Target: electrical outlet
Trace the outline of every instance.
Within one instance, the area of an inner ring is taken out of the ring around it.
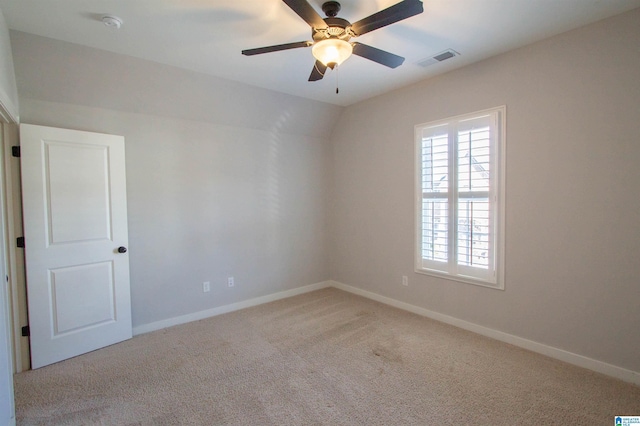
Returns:
[[[408,277],[406,276],[402,276],[402,284],[403,286],[407,286],[409,285],[408,282]]]
[[[234,277],[228,277],[228,287],[234,287],[235,283],[234,285]]]
[[[208,281],[204,282],[203,283],[203,292],[210,292],[211,288],[210,287],[210,282]]]

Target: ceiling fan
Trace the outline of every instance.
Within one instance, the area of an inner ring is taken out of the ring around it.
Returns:
[[[403,57],[357,42],[350,42],[351,39],[372,31],[424,12],[421,0],[404,0],[352,24],[348,21],[336,16],[342,7],[338,1],[327,1],[322,6],[322,10],[328,17],[323,19],[306,0],[283,0],[292,10],[311,26],[312,41],[304,41],[243,50],[242,54],[248,56],[304,47],[312,47],[312,53],[316,60],[308,81],[317,81],[322,79],[327,69],[333,69],[347,59],[350,55],[354,54],[392,68],[400,66],[404,61]]]

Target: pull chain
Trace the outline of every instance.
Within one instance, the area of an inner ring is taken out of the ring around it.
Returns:
[[[339,89],[338,72],[338,68],[340,68],[336,65],[335,69],[336,81],[336,94],[339,94]]]

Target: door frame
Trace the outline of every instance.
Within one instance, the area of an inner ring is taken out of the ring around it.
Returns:
[[[2,296],[0,302],[4,304],[4,318],[1,318],[6,330],[6,342],[1,343],[7,347],[0,347],[0,350],[6,350],[7,355],[9,380],[9,419],[5,418],[3,412],[3,421],[8,420],[8,425],[16,425],[14,396],[13,375],[16,371],[16,359],[14,355],[15,341],[12,335],[15,331],[13,313],[15,309],[13,301],[13,292],[11,278],[12,274],[12,267],[8,252],[11,245],[8,233],[9,229],[7,215],[8,211],[7,202],[13,195],[7,192],[4,172],[5,168],[4,160],[5,156],[4,149],[0,149],[0,217],[0,245],[0,277],[4,282],[7,290],[2,289]],[[0,101],[0,148],[14,142],[13,135],[18,134],[11,131],[17,129],[17,122]]]
[[[22,219],[22,206],[20,172],[20,159],[12,156],[12,146],[19,146],[19,127],[16,122],[5,124],[2,151],[1,156],[3,160],[4,208],[4,227],[7,241],[6,254],[7,274],[9,278],[9,283],[12,311],[13,350],[14,372],[19,373],[30,369],[30,349],[28,336],[22,336],[22,327],[28,325],[28,319],[24,255],[24,249],[15,247],[16,238],[23,236]]]

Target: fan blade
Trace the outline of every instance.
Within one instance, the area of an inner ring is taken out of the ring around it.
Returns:
[[[421,1],[417,0],[405,0],[388,8],[378,12],[352,24],[352,29],[357,36],[358,36],[408,18],[423,12],[423,5]]]
[[[311,46],[314,43],[307,41],[298,42],[276,45],[258,48],[245,50],[242,51],[242,54],[248,56],[267,53],[278,51]]]
[[[305,0],[283,0],[284,3],[288,5],[291,9],[313,28],[318,29],[327,28],[327,25],[322,18],[309,3]]]
[[[399,66],[404,62],[405,58],[371,46],[356,42],[353,45],[353,54],[360,56],[391,68],[395,68]]]
[[[315,64],[308,81],[317,81],[322,79],[323,78],[327,68],[328,67],[321,62],[316,60]]]

